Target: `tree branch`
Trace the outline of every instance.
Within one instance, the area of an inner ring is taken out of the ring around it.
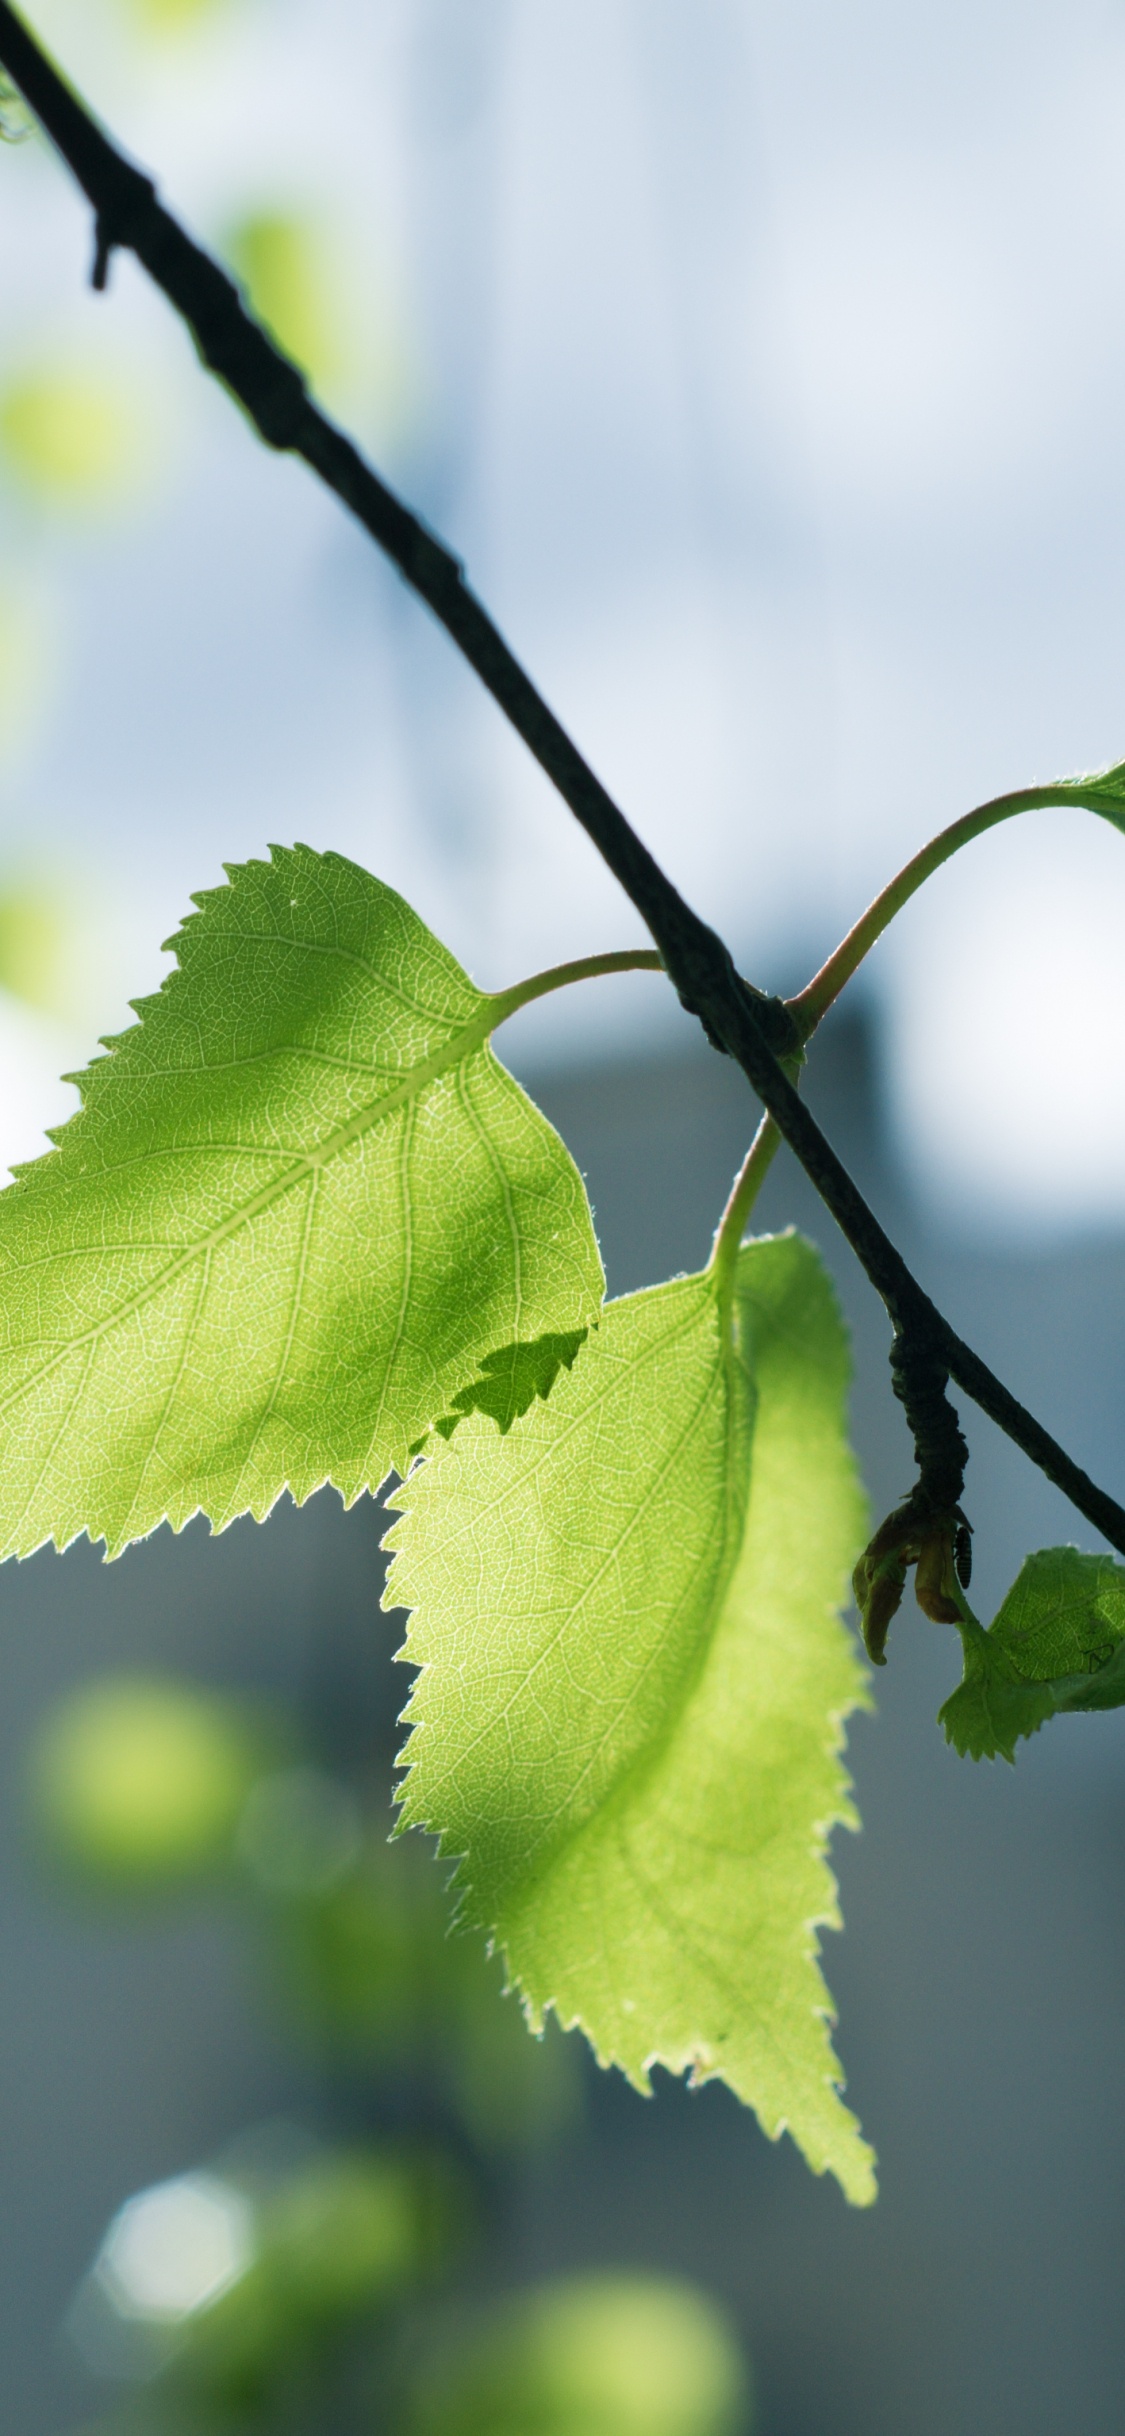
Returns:
[[[1125,1554],[1125,1511],[1077,1466],[950,1327],[914,1278],[778,1062],[801,1046],[799,1030],[784,1005],[741,979],[723,942],[681,897],[577,749],[465,582],[460,563],[383,482],[309,397],[304,378],[247,311],[237,287],[160,204],[153,184],[115,149],[5,0],[0,0],[0,67],[6,70],[82,187],[95,212],[94,284],[104,286],[113,249],[132,250],[193,334],[201,358],[240,403],[269,447],[299,455],[356,517],[446,629],[575,815],[644,920],[685,1007],[698,1016],[710,1040],[737,1061],[812,1181],[887,1307],[895,1330],[894,1376],[915,1436],[923,1487],[937,1413],[950,1375],[1121,1552]],[[947,1449],[957,1421],[946,1404],[941,1430]]]

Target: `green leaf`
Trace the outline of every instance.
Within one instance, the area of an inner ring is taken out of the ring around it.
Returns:
[[[349,1500],[408,1463],[410,1449],[495,1351],[585,1329],[599,1309],[603,1276],[583,1185],[564,1145],[490,1051],[488,1034],[508,1005],[483,995],[399,896],[340,856],[297,847],[231,870],[229,885],[203,894],[175,941],[180,967],[82,1078],[84,1108],[0,1197],[0,1554],[26,1553],[51,1537],[63,1546],[84,1530],[117,1551],[167,1518],[178,1528],[200,1507],[219,1528],[243,1510],[262,1518],[286,1487],[300,1500],[330,1479]]]
[[[948,1739],[963,1756],[1014,1758],[1016,1740],[1033,1735],[1055,1713],[1111,1708],[1125,1704],[1125,1569],[1106,1555],[1083,1554],[1070,1545],[1029,1555],[988,1632],[970,1620],[963,1625],[964,1681],[938,1714]]]
[[[502,1437],[478,1414],[424,1459],[398,1493],[388,1603],[415,1609],[402,1656],[424,1670],[412,1698],[403,1823],[427,1827],[458,1860],[462,1915],[500,1943],[536,2028],[549,2005],[643,2090],[656,2061],[699,2082],[720,2076],[754,2107],[771,2138],[788,2126],[815,2170],[832,2169],[855,2202],[873,2197],[872,2158],[837,2094],[841,2079],[828,2037],[831,2003],[816,1963],[818,1925],[839,1925],[836,1889],[824,1856],[832,1825],[855,1820],[839,1755],[844,1717],[866,1697],[857,1655],[835,1609],[865,1531],[863,1505],[844,1433],[847,1345],[828,1281],[813,1248],[790,1234],[743,1248],[727,1294],[713,1271],[609,1304],[574,1369]]]

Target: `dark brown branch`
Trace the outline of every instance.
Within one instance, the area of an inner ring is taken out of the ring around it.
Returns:
[[[95,212],[94,283],[104,285],[113,249],[131,249],[191,330],[203,362],[224,382],[269,446],[301,456],[361,523],[447,630],[588,834],[646,923],[682,1001],[700,1020],[710,1040],[737,1061],[813,1182],[889,1311],[896,1334],[896,1384],[903,1393],[924,1484],[938,1412],[947,1449],[957,1425],[945,1399],[945,1374],[953,1378],[1119,1550],[1125,1553],[1125,1509],[1094,1484],[959,1338],[923,1292],[778,1062],[800,1044],[787,1009],[741,979],[724,944],[681,897],[593,772],[466,584],[460,563],[397,498],[310,398],[302,375],[250,315],[236,286],[159,203],[153,184],[115,149],[4,0],[0,0],[0,67],[5,69],[73,172]]]

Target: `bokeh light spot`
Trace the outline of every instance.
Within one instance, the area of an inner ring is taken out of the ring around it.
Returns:
[[[176,2178],[142,2191],[125,2203],[111,2223],[95,2266],[96,2279],[121,2317],[173,2326],[214,2302],[240,2278],[255,2256],[253,2209],[244,2195],[216,2176],[200,2173]]]

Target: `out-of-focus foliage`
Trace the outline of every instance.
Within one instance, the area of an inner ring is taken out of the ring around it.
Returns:
[[[389,1815],[369,1827],[348,1866],[323,1887],[292,1885],[271,1907],[284,1986],[304,2033],[355,2067],[365,2061],[398,2088],[424,2090],[462,2125],[478,2148],[503,2151],[549,2138],[575,2115],[578,2100],[577,2055],[553,2024],[539,2040],[530,2040],[518,1998],[504,1997],[501,1961],[486,1957],[478,1937],[451,1930],[443,1879],[426,1847],[415,1839],[388,1844]]]
[[[68,950],[71,932],[63,899],[46,884],[15,879],[6,885],[0,883],[0,986],[46,1013],[57,1013],[66,1004]],[[4,642],[0,632],[0,652]]]
[[[122,2397],[84,2436],[312,2436],[328,2429],[401,2436],[732,2436],[746,2428],[749,2399],[744,2364],[723,2315],[691,2287],[659,2277],[614,2272],[546,2286],[490,2309],[449,2307],[448,2280],[482,2233],[464,2160],[487,2152],[491,2194],[505,2154],[575,2119],[577,2049],[557,2031],[533,2041],[476,1939],[449,1933],[440,1875],[419,1839],[388,1841],[388,1790],[370,1814],[353,1789],[302,1752],[299,1726],[270,1709],[268,1731],[236,1699],[192,1686],[106,1678],[62,1704],[42,1727],[32,1765],[32,1822],[89,1886],[109,1895],[143,1884],[151,1893],[222,1887],[245,1920],[248,1906],[290,2019],[395,2126],[394,2139],[319,2139],[291,2125],[263,2125],[208,2165],[131,2195],[116,2213],[69,2310],[69,2336],[89,2368]]]
[[[554,2026],[543,2039],[530,2040],[517,1998],[503,1998],[503,1969],[474,1936],[450,1932],[443,1877],[419,1839],[389,1841],[390,1808],[366,1817],[352,1789],[301,1755],[295,1732],[272,1711],[260,1718],[234,1699],[177,1682],[107,1677],[77,1692],[48,1718],[29,1757],[34,1823],[53,1862],[93,1892],[155,1897],[224,1880],[231,1902],[251,1902],[273,1989],[301,2042],[337,2059],[351,2073],[374,2073],[406,2103],[437,2109],[483,2151],[505,2151],[552,2137],[578,2109],[577,2056]]]
[[[182,1684],[116,1677],[82,1688],[48,1719],[30,1756],[33,1812],[51,1855],[90,1882],[110,1889],[159,1890],[211,1873],[229,1857],[234,1829],[249,1788],[262,1766],[262,1743],[232,1702]]]
[[[9,142],[22,141],[29,131],[30,121],[21,97],[5,75],[0,72],[0,141]]]
[[[448,2265],[467,2220],[461,2180],[441,2158],[353,2147],[319,2150],[283,2167],[233,2161],[134,2196],[114,2219],[71,2311],[71,2331],[91,2365],[122,2378],[142,2378],[155,2387],[158,2409],[203,2411],[205,2425],[257,2420],[315,2394],[325,2355],[356,2327],[377,2323]]]
[[[157,33],[174,33],[220,15],[231,7],[233,0],[127,0],[128,11],[140,30]]]
[[[223,251],[244,286],[249,304],[280,345],[320,389],[329,385],[346,359],[346,345],[339,314],[333,310],[335,284],[332,253],[312,220],[273,208],[251,213],[232,228]]]
[[[417,2384],[410,2436],[728,2436],[745,2425],[749,2399],[744,2364],[723,2315],[698,2290],[666,2279],[607,2274],[552,2284],[522,2296],[497,2312],[490,2325],[439,2360]]]
[[[130,913],[104,891],[97,870],[83,867],[77,859],[37,861],[25,849],[0,868],[0,989],[50,1021],[44,1028],[44,1062],[57,1068],[94,1034],[120,989],[120,954],[122,939],[131,939]],[[13,644],[28,670],[33,692],[41,695],[34,662],[45,638],[32,632]],[[6,688],[5,649],[5,603],[0,598],[0,718],[3,714]],[[24,704],[35,714],[41,703]]]
[[[113,504],[134,487],[151,462],[151,440],[133,388],[127,381],[78,362],[34,366],[11,378],[0,393],[0,453],[7,471],[36,499],[66,507]]]
[[[317,1901],[350,1872],[362,1845],[363,1827],[359,1806],[350,1791],[322,1769],[299,1761],[265,1773],[252,1787],[240,1820],[237,1843],[239,1857],[260,1889],[269,1897]]]
[[[372,427],[380,449],[400,438],[419,410],[419,380],[401,310],[375,253],[360,241],[360,234],[313,203],[294,204],[277,196],[256,203],[219,232],[218,252],[242,284],[249,306],[281,347],[304,371],[317,395],[333,409]]]
[[[434,2270],[448,2245],[453,2219],[448,2176],[435,2188],[434,2177],[417,2162],[399,2163],[374,2156],[338,2154],[328,2156],[259,2198],[254,2206],[255,2248],[245,2274],[187,2324],[167,2370],[172,2383],[186,2392],[231,2406],[259,2405],[274,2389],[282,2393],[296,2375],[308,2374],[317,2354],[353,2322],[390,2307]]]

